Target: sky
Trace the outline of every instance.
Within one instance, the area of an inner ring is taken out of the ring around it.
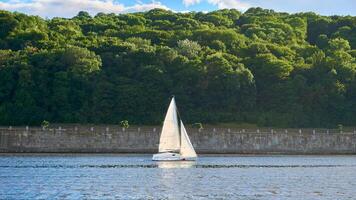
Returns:
[[[243,12],[244,11],[251,7],[260,7],[289,13],[304,12],[312,11],[322,15],[356,15],[356,0],[0,0],[0,9],[5,10],[21,12],[32,15],[38,15],[45,18],[60,17],[74,17],[80,10],[88,11],[92,16],[99,12],[110,13],[125,13],[146,11],[155,8],[159,8],[168,9],[177,12],[199,11],[206,12],[226,8],[234,8]]]

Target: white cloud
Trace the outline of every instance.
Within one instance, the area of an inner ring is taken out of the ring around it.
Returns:
[[[210,4],[211,4],[218,7],[220,9],[224,9],[226,8],[231,9],[233,8],[244,11],[251,7],[251,5],[247,3],[241,2],[241,0],[205,0],[206,1]],[[203,0],[183,0],[183,3],[186,7],[198,4],[202,2]]]
[[[167,10],[171,10],[171,9],[161,3],[162,2],[156,1],[152,1],[152,3],[145,4],[143,3],[139,3],[129,7],[125,7],[124,12],[132,12],[147,11],[155,8],[159,8]]]
[[[193,5],[198,4],[202,1],[200,0],[183,0],[183,4],[187,7]]]
[[[231,9],[233,8],[244,11],[251,7],[251,5],[247,3],[242,2],[239,0],[208,0],[208,1],[210,4],[218,6],[219,9],[224,9],[226,8]]]
[[[112,0],[33,0],[26,2],[21,1],[17,0],[10,0],[5,2],[0,2],[0,9],[14,11],[18,11],[33,15],[39,15],[43,17],[71,17],[76,15],[80,11],[86,11],[93,15],[99,12],[110,13],[116,13],[135,12],[146,11],[155,8],[160,8],[169,10],[170,9],[158,1],[154,1],[145,4],[141,2],[137,2],[134,6],[126,6],[122,4],[115,2]]]

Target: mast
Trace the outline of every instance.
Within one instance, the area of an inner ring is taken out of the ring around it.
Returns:
[[[179,121],[177,121],[178,125],[179,133],[179,139],[180,137],[179,142],[179,146],[181,150],[181,142],[182,144],[181,137],[181,130],[182,126],[181,128],[181,123],[178,123],[180,120],[181,122],[181,117],[177,106],[176,105],[177,120]],[[174,94],[172,97],[173,98],[175,98]]]

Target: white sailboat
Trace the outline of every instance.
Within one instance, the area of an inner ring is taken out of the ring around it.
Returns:
[[[178,122],[177,110],[174,97],[173,97],[171,101],[164,121],[160,139],[159,148],[159,153],[153,155],[152,160],[157,161],[169,161],[190,160],[194,160],[198,157],[193,147],[187,134],[186,130],[182,121]]]

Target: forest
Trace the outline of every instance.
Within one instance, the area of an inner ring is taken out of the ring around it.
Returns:
[[[291,14],[259,8],[251,8],[243,13],[234,9],[225,9],[206,13],[200,12],[178,13],[161,9],[155,9],[145,12],[121,14],[111,14],[99,13],[93,17],[83,10],[72,18],[59,18],[45,19],[16,12],[0,11],[0,125],[39,125],[45,120],[51,123],[72,123],[117,124],[123,120],[127,120],[132,124],[158,125],[162,123],[171,96],[175,95],[182,119],[189,123],[249,123],[261,126],[288,127],[334,127],[341,124],[345,126],[356,126],[356,16],[322,16],[311,12]]]

